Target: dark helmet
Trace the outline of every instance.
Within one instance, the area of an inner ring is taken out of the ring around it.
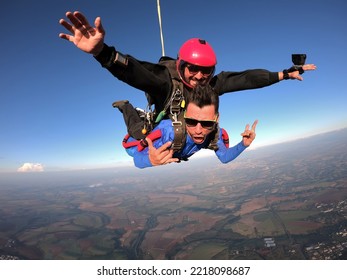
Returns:
[[[191,87],[184,79],[184,75],[183,73],[185,65],[188,64],[209,68],[210,67],[214,69],[211,72],[211,78],[213,75],[215,66],[217,63],[216,55],[213,49],[205,40],[197,38],[192,38],[185,42],[181,47],[178,53],[177,62],[177,70],[181,79],[187,86]]]

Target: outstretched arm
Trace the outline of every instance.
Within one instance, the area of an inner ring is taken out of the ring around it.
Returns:
[[[284,75],[284,70],[280,72],[271,72],[267,70],[263,69],[255,69],[247,70],[240,72],[223,71],[218,74],[212,78],[211,83],[215,90],[220,95],[226,93],[244,90],[255,89],[266,87],[274,84],[286,79],[297,80],[302,81],[303,77],[300,75],[305,71],[309,71],[316,70],[316,66],[313,64],[306,64],[297,69],[292,68],[288,69],[288,76]]]
[[[64,19],[60,19],[59,23],[67,29],[71,34],[61,33],[59,35],[60,38],[67,40],[75,44],[77,48],[87,53],[89,53],[95,56],[99,54],[102,51],[104,43],[105,31],[102,26],[100,17],[96,18],[94,23],[95,27],[91,26],[88,21],[82,13],[76,11],[74,12],[67,12],[66,17],[70,20],[71,24]]]
[[[227,148],[226,146],[221,139],[219,139],[218,144],[218,149],[216,152],[216,154],[219,160],[223,163],[227,163],[232,161],[238,157],[253,141],[255,139],[256,135],[255,131],[258,121],[256,120],[253,124],[251,130],[249,124],[246,125],[245,131],[241,134],[243,140],[233,147]]]

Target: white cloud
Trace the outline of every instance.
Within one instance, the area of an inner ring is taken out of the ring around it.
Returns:
[[[43,165],[39,163],[24,163],[21,167],[16,170],[19,172],[40,172],[44,171]]]
[[[97,184],[93,184],[89,185],[89,189],[90,188],[100,187],[103,186],[103,183],[95,183]]]

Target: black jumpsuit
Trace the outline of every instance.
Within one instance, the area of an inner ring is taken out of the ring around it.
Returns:
[[[142,61],[136,59],[129,55],[126,56],[128,61],[126,66],[121,64],[111,62],[115,55],[116,51],[114,47],[110,47],[105,44],[101,53],[94,58],[104,67],[110,71],[113,76],[129,85],[142,91],[149,95],[156,112],[160,112],[163,110],[167,100],[171,96],[172,90],[172,82],[169,71],[166,67],[161,64]],[[262,69],[253,69],[240,72],[223,71],[216,75],[210,80],[210,84],[219,95],[226,93],[250,89],[255,89],[269,86],[275,83],[279,82],[278,72],[272,72]],[[184,96],[188,93],[190,89],[184,86]],[[129,132],[129,125],[126,120]],[[171,63],[175,63],[174,59]]]

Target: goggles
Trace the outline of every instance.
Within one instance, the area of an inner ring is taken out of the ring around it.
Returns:
[[[201,72],[203,76],[208,76],[212,74],[214,70],[214,67],[205,67],[189,64],[186,65],[186,66],[190,74],[193,75],[198,74],[196,73]]]
[[[217,117],[219,116],[216,116],[214,120],[199,120],[192,118],[186,117],[186,113],[184,111],[184,116],[185,122],[188,127],[195,127],[199,123],[201,124],[202,128],[206,129],[211,130],[214,128],[217,121]]]

